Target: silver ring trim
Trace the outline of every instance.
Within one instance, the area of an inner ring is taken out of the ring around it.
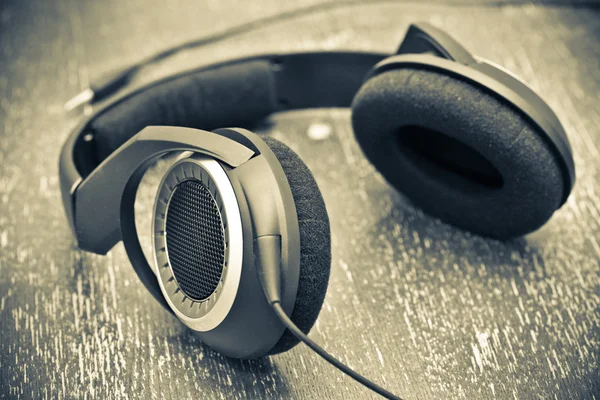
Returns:
[[[215,160],[206,156],[187,153],[172,165],[159,186],[155,202],[152,224],[152,239],[155,272],[162,293],[170,307],[181,321],[193,330],[204,332],[214,329],[223,321],[230,311],[236,297],[240,282],[243,256],[243,236],[241,215],[233,187],[223,167]],[[206,186],[212,195],[220,211],[224,227],[225,251],[224,264],[220,282],[214,292],[207,299],[199,301],[186,296],[177,283],[169,261],[166,243],[166,217],[169,203],[173,193],[180,183],[191,179],[198,180]]]

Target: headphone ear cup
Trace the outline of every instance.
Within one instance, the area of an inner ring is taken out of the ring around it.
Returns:
[[[545,140],[543,132],[529,121],[517,108],[498,96],[459,77],[414,67],[390,70],[370,78],[360,89],[353,102],[352,122],[356,138],[365,154],[387,181],[427,212],[455,225],[482,235],[503,239],[522,235],[536,229],[546,222],[560,205],[565,183],[558,160]]]
[[[331,248],[330,229],[328,216],[323,198],[312,174],[300,157],[286,145],[271,137],[263,137],[264,141],[274,153],[281,165],[289,183],[297,212],[300,234],[300,269],[297,295],[291,319],[305,334],[309,332],[319,315],[326,293],[330,274],[331,254]],[[271,355],[287,351],[299,343],[298,339],[286,329],[284,334],[270,351]]]

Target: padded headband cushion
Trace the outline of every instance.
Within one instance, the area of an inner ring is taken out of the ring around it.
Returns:
[[[147,126],[154,125],[170,125],[211,130],[226,126],[244,126],[265,117],[274,111],[275,99],[273,76],[269,62],[257,60],[227,65],[212,69],[198,71],[171,79],[160,83],[128,98],[101,114],[92,122],[90,131],[94,132],[97,162],[101,161],[131,137]]]
[[[287,177],[295,204],[298,218],[300,234],[300,270],[297,297],[291,317],[292,321],[307,335],[318,317],[324,300],[329,281],[331,258],[331,250],[329,221],[324,201],[312,174],[297,154],[284,144],[270,137],[262,137],[278,159]],[[268,354],[276,354],[289,350],[300,341],[287,330]]]
[[[354,98],[352,120],[356,137],[366,155],[388,181],[424,210],[450,223],[486,236],[505,239],[533,231],[547,221],[561,203],[564,181],[558,161],[539,129],[530,122],[514,106],[485,90],[457,77],[415,67],[388,71],[369,79]]]

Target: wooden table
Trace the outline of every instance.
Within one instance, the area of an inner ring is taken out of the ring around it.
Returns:
[[[538,90],[556,112],[568,132],[574,152],[578,178],[572,197],[544,228],[522,239],[504,243],[471,235],[430,218],[389,187],[365,159],[353,139],[347,111],[333,110],[309,111],[278,115],[262,130],[286,142],[299,153],[313,171],[327,203],[333,230],[332,275],[325,305],[310,336],[342,360],[407,399],[560,398],[600,398],[599,360],[600,356],[600,170],[600,20],[598,10],[582,4],[536,6],[497,2],[490,6],[379,2],[375,4],[352,4],[315,12],[187,53],[147,71],[135,85],[175,71],[231,57],[276,51],[330,49],[393,51],[411,21],[425,20],[447,30],[475,53],[509,68]],[[58,0],[33,2],[7,1],[0,6],[0,398],[226,398],[363,399],[376,397],[300,345],[285,355],[254,361],[229,360],[203,346],[194,334],[162,310],[140,284],[120,244],[104,258],[79,251],[75,246],[62,211],[57,173],[59,147],[80,117],[63,114],[62,103],[88,84],[89,78],[177,43],[264,16],[312,3],[265,0],[251,2],[179,0],[171,2]],[[149,174],[138,198],[138,221],[143,225],[151,217],[153,174]],[[323,123],[333,134],[316,145],[306,133]]]

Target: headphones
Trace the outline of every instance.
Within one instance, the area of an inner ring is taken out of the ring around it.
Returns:
[[[306,337],[317,318],[325,297],[330,271],[330,230],[326,207],[313,176],[300,158],[283,143],[241,128],[219,128],[225,126],[248,127],[276,111],[326,107],[351,107],[354,135],[366,157],[392,186],[429,214],[477,234],[505,240],[540,228],[568,198],[575,180],[574,158],[565,132],[551,108],[521,80],[500,67],[476,57],[443,32],[425,23],[411,25],[396,54],[329,52],[264,55],[224,62],[163,79],[116,99],[92,115],[69,136],[60,155],[60,180],[65,212],[80,249],[103,255],[122,239],[129,258],[141,281],[163,307],[196,332],[205,344],[231,358],[254,358],[288,351],[301,340],[356,380],[365,379],[335,360]],[[182,152],[163,177],[156,196],[153,218],[153,266],[149,265],[141,249],[134,220],[134,201],[138,185],[146,169],[163,155],[178,151]],[[396,398],[381,388],[383,396]]]

